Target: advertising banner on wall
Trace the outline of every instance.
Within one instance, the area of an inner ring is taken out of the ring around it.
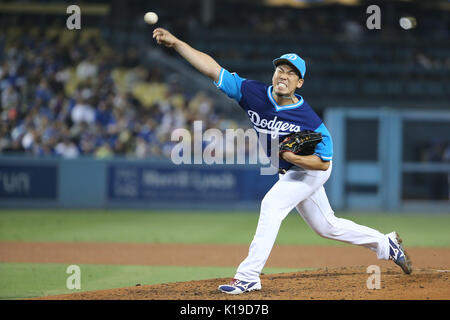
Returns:
[[[58,169],[56,165],[20,165],[6,162],[8,163],[0,163],[0,199],[32,199],[53,200],[57,200],[58,178]]]
[[[181,202],[185,203],[212,202],[230,203],[234,201],[261,201],[263,196],[274,182],[274,176],[259,176],[259,169],[234,169],[229,166],[190,166],[160,167],[153,165],[130,165],[116,164],[108,166],[107,173],[107,188],[108,200],[133,201],[150,201],[154,203]]]

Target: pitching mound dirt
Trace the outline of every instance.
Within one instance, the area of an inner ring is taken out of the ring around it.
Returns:
[[[381,274],[380,289],[368,290],[367,285],[367,280],[369,276],[366,272],[366,267],[362,266],[322,269],[312,271],[266,275],[261,277],[263,287],[261,291],[256,291],[238,295],[229,295],[219,292],[216,288],[221,284],[226,283],[230,279],[216,279],[132,287],[110,290],[105,290],[46,297],[41,299],[74,300],[118,300],[122,299],[131,300],[149,299],[154,300],[288,300],[339,300],[382,299],[394,300],[398,299],[405,300],[450,299],[450,284],[449,273],[430,269],[421,269],[408,276],[404,274],[396,268],[383,268]]]
[[[414,270],[412,275],[405,275],[393,262],[378,260],[373,252],[364,248],[353,246],[330,247],[283,245],[275,245],[266,267],[319,268],[313,271],[309,271],[261,276],[262,291],[230,296],[219,292],[216,288],[221,284],[228,283],[230,278],[138,286],[116,289],[86,292],[46,297],[39,299],[66,300],[110,300],[114,299],[135,300],[143,299],[160,300],[225,300],[229,299],[258,300],[291,300],[386,299],[422,299],[450,299],[450,248],[407,248],[413,262]],[[0,262],[106,264],[140,265],[213,266],[223,266],[236,267],[248,253],[248,245],[152,244],[78,243],[46,243],[0,242]],[[380,289],[368,290],[367,285],[369,275],[366,268],[371,265],[377,265],[381,268]]]

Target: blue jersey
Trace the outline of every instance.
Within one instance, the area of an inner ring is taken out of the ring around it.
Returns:
[[[241,107],[245,110],[259,137],[264,136],[269,140],[273,137],[283,140],[288,134],[305,130],[309,130],[322,133],[323,141],[318,144],[315,150],[315,154],[325,161],[332,161],[333,149],[332,140],[329,132],[320,118],[303,98],[299,95],[295,94],[298,99],[296,103],[282,106],[278,105],[272,95],[272,85],[267,85],[257,81],[249,80],[239,77],[236,73],[232,73],[222,68],[220,73],[219,80],[214,83],[217,87],[231,98],[237,101]],[[279,158],[279,167],[285,169],[291,168],[292,164]],[[265,152],[270,158],[270,148],[266,148]],[[266,141],[265,146],[271,146]],[[266,135],[259,135],[262,133]]]

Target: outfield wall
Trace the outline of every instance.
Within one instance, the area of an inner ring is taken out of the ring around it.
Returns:
[[[120,159],[100,160],[91,158],[71,160],[50,158],[10,157],[2,156],[0,160],[0,207],[37,208],[136,208],[231,209],[257,209],[264,195],[277,179],[277,175],[260,175],[261,167],[256,165],[175,165],[168,161],[154,160],[132,160]]]

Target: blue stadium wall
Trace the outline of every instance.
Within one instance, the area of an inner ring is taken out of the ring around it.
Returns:
[[[101,160],[88,158],[75,160],[20,157],[4,157],[0,158],[0,207],[5,208],[131,208],[156,209],[258,209],[260,201],[277,179],[277,175],[260,175],[261,166],[255,165],[175,165],[168,161],[115,159]]]

